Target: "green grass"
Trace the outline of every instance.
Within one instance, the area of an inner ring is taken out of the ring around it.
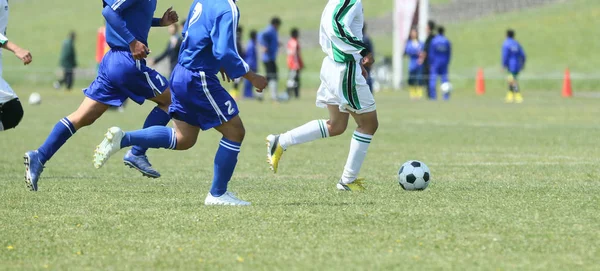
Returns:
[[[568,66],[573,74],[580,75],[599,76],[597,69],[600,64],[600,60],[590,48],[599,48],[600,40],[591,37],[600,36],[600,30],[596,28],[579,27],[597,19],[600,14],[600,2],[591,0],[574,0],[535,9],[529,9],[498,15],[461,23],[446,25],[447,35],[453,43],[453,57],[450,69],[452,74],[474,78],[478,67],[484,68],[487,76],[495,79],[488,82],[490,89],[505,91],[505,75],[500,62],[501,45],[505,37],[506,28],[516,29],[517,38],[524,47],[528,58],[526,68],[523,72],[521,86],[525,89],[560,91],[562,83],[561,79],[564,71]],[[575,90],[598,90],[598,78],[573,80]],[[391,56],[392,44],[388,37],[376,37],[375,44],[379,53]],[[467,80],[454,78],[454,86],[460,90],[473,91],[475,83],[471,79]],[[555,79],[527,80],[527,77],[539,78],[550,77]]]
[[[208,208],[202,204],[211,181],[212,161],[219,137],[214,131],[201,133],[197,147],[183,152],[156,150],[149,152],[152,162],[164,176],[156,180],[146,179],[122,165],[118,155],[100,170],[93,169],[91,155],[106,129],[112,125],[136,130],[152,106],[129,107],[125,115],[109,112],[92,127],[80,130],[47,165],[37,193],[27,192],[23,180],[22,153],[40,144],[56,121],[78,105],[82,95],[47,92],[41,106],[25,106],[26,116],[19,128],[1,133],[0,148],[0,269],[54,269],[146,270],[155,269],[205,270],[307,270],[473,269],[482,270],[590,270],[598,268],[599,246],[600,154],[595,147],[600,144],[600,110],[595,99],[563,99],[545,92],[528,92],[524,105],[504,105],[500,94],[477,97],[459,94],[449,103],[411,102],[396,93],[385,93],[377,96],[380,128],[373,141],[361,175],[369,179],[366,193],[345,193],[336,191],[334,186],[345,162],[352,125],[344,135],[291,148],[286,152],[278,175],[270,173],[265,162],[264,135],[270,132],[283,132],[312,119],[326,117],[326,111],[313,108],[314,93],[306,93],[303,100],[281,105],[261,104],[245,101],[240,104],[247,134],[230,188],[254,205],[247,208]],[[404,192],[396,182],[396,171],[408,159],[420,159],[430,166],[433,178],[429,188],[422,192]]]

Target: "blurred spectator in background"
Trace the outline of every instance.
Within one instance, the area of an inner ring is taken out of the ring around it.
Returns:
[[[247,44],[244,59],[249,66],[250,70],[257,73],[258,67],[258,59],[256,49],[257,33],[254,29],[250,33],[250,38]],[[244,87],[244,98],[253,98],[253,86],[251,82],[246,80]]]
[[[109,45],[106,42],[106,27],[102,25],[97,31],[96,55],[95,61],[96,60],[97,65],[97,69],[99,66],[101,61],[104,56],[110,49]]]
[[[63,70],[63,78],[60,80],[54,83],[54,87],[57,89],[64,85],[67,90],[71,90],[73,84],[74,78],[74,70],[77,66],[75,46],[74,43],[75,43],[76,33],[73,31],[71,31],[68,36],[63,42],[60,57],[60,65]]]
[[[170,37],[166,47],[164,51],[154,59],[150,59],[149,64],[153,65],[159,63],[167,57],[169,61],[169,73],[171,73],[177,64],[180,49],[183,39],[181,34],[179,30],[179,24],[172,24],[168,26],[168,30]]]
[[[372,52],[373,56],[375,56],[375,52],[373,46],[373,44],[370,37],[367,33],[367,25],[368,24],[364,23],[362,31],[363,31],[363,42],[366,46],[366,49],[371,52]],[[373,93],[373,83],[372,76],[371,72],[372,66],[365,66],[368,75],[366,79],[368,85],[371,92]]]
[[[432,41],[428,52],[428,56],[430,59],[430,76],[429,87],[430,93],[429,97],[436,100],[437,96],[436,86],[438,77],[441,77],[443,96],[444,100],[448,100],[450,97],[451,86],[448,79],[448,68],[451,58],[451,45],[449,40],[445,36],[445,28],[439,25],[438,29],[438,33]]]
[[[287,63],[289,71],[289,75],[287,85],[287,90],[289,97],[299,98],[300,84],[300,73],[304,66],[301,54],[300,46],[298,38],[299,38],[299,31],[296,27],[291,30],[291,37],[287,44]]]
[[[408,67],[409,71],[408,81],[409,89],[409,97],[412,99],[418,99],[422,98],[423,94],[423,90],[424,82],[422,73],[423,61],[423,57],[422,59],[424,44],[418,40],[418,32],[416,28],[412,28],[410,34],[409,40],[406,46],[405,53],[409,58],[409,63]]]
[[[506,34],[507,38],[504,42],[502,49],[502,60],[504,69],[508,72],[508,80],[509,90],[506,97],[506,102],[509,103],[513,102],[522,103],[523,99],[517,79],[519,73],[524,67],[526,60],[526,55],[521,45],[515,39],[515,30],[509,29]]]
[[[278,70],[276,60],[280,44],[278,35],[278,31],[281,25],[281,20],[277,17],[273,17],[271,20],[270,25],[265,28],[259,35],[259,41],[261,46],[262,56],[262,60],[265,66],[268,83],[268,87],[273,101],[278,101]],[[262,101],[262,95],[260,94],[256,96]]]
[[[238,51],[238,53],[244,60],[245,56],[245,52],[243,48],[242,42],[243,32],[243,28],[239,25],[236,30],[236,48]],[[229,91],[230,95],[235,99],[233,100],[238,100],[240,94],[239,87],[241,83],[242,78],[234,78],[233,81],[233,88]]]
[[[422,54],[423,64],[423,80],[428,83],[430,79],[430,60],[429,51],[431,46],[431,42],[432,42],[435,36],[435,22],[429,19],[426,30],[428,35],[424,44],[423,55]],[[429,100],[430,99],[434,99],[435,98],[430,96],[432,92],[429,88],[427,92]]]

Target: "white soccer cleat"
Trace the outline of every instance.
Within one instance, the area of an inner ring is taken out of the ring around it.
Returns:
[[[111,127],[105,135],[105,137],[101,143],[96,148],[94,155],[94,167],[98,169],[102,167],[110,157],[121,149],[121,141],[124,136],[124,133],[121,128],[117,127]]]
[[[247,206],[251,205],[251,203],[238,199],[234,194],[230,192],[226,192],[222,195],[219,197],[215,197],[209,192],[205,200],[205,205],[218,205],[239,206]]]

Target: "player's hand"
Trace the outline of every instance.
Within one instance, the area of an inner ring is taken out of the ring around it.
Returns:
[[[20,48],[19,48],[15,50],[14,53],[19,59],[23,61],[24,65],[27,65],[31,63],[32,62],[32,58],[31,54],[28,50]]]
[[[255,87],[257,92],[261,93],[267,86],[268,82],[266,78],[251,71],[247,73],[244,77],[245,78],[250,81],[254,87]]]
[[[362,65],[367,67],[371,67],[371,66],[375,61],[372,53],[369,53],[367,56],[363,57],[362,61],[361,62]]]
[[[233,81],[232,80],[227,74],[224,70],[225,69],[221,69],[220,72],[221,76],[223,81],[229,82]]]
[[[364,78],[367,79],[369,74],[368,73],[364,65],[364,64],[361,63],[360,67],[361,67],[362,72],[361,72]]]
[[[140,60],[145,59],[150,52],[150,51],[146,45],[139,41],[135,40],[134,41],[130,43],[130,50],[134,59],[136,60]]]
[[[170,8],[166,10],[161,19],[161,26],[168,26],[172,24],[177,23],[179,19],[176,11],[172,10],[173,9],[172,5]]]

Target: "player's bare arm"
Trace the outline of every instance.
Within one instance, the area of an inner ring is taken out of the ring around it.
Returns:
[[[266,88],[268,83],[267,79],[263,76],[259,75],[252,71],[247,72],[243,77],[252,83],[252,84],[256,89],[256,91],[260,93]]]
[[[3,45],[2,43],[2,48],[3,48],[12,52],[21,60],[23,61],[24,65],[29,65],[32,61],[32,57],[30,52],[26,49],[24,49],[13,43],[9,41],[6,41]]]

